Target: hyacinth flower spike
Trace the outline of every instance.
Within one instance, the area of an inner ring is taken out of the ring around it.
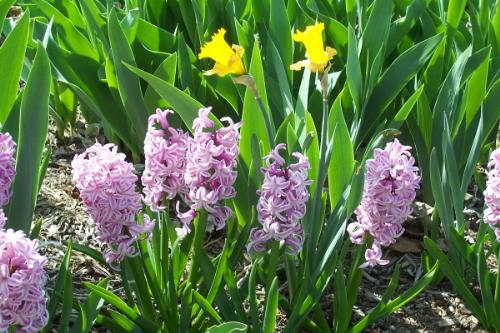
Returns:
[[[265,159],[267,166],[261,170],[264,175],[264,180],[261,189],[257,192],[259,199],[257,206],[258,220],[262,227],[252,229],[249,243],[247,248],[249,252],[261,252],[266,250],[268,243],[272,241],[284,242],[288,254],[295,255],[301,251],[304,236],[304,232],[300,222],[306,212],[306,204],[309,199],[309,192],[307,187],[313,182],[308,179],[309,162],[306,156],[296,152],[292,155],[298,162],[288,165],[279,152],[286,149],[286,144],[278,144]]]
[[[500,242],[500,149],[496,149],[491,155],[488,165],[490,169],[487,174],[486,190],[484,192],[485,203],[487,207],[484,212],[484,222],[490,226],[494,232],[497,240]]]
[[[15,144],[10,134],[6,133],[0,133],[0,207],[6,205],[9,201],[12,195],[11,190],[11,186],[16,172],[15,169],[15,161],[14,157],[15,153]]]
[[[348,225],[347,230],[353,244],[361,244],[372,240],[371,247],[366,250],[365,255],[366,262],[361,267],[389,264],[388,260],[382,259],[382,246],[388,246],[394,243],[398,237],[402,235],[404,231],[403,224],[412,212],[412,204],[416,196],[416,191],[419,187],[420,178],[418,168],[414,166],[415,161],[410,152],[411,147],[402,145],[396,138],[393,142],[389,142],[384,149],[375,149],[373,158],[366,161],[366,169],[364,190],[360,206],[355,211],[357,221]]]
[[[97,239],[105,244],[104,256],[106,260],[114,269],[119,269],[116,265],[126,257],[131,257],[137,254],[134,244],[136,240],[140,239],[141,235],[150,233],[154,224],[145,213],[142,225],[136,223],[136,218],[141,208],[141,196],[135,189],[138,178],[134,173],[133,165],[125,161],[126,155],[117,152],[117,147],[112,144],[101,145],[97,143],[80,155],[76,155],[72,163],[74,181],[88,213],[96,225],[98,234]]]

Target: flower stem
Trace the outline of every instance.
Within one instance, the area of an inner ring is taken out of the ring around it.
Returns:
[[[279,243],[276,241],[272,241],[271,244],[270,255],[269,259],[267,272],[266,291],[266,297],[268,296],[273,280],[276,275],[279,256]]]
[[[205,236],[207,221],[207,217],[208,215],[206,211],[202,209],[197,212],[197,215],[194,221],[195,235],[194,233],[193,253],[191,269],[189,275],[189,280],[193,287],[198,279],[199,257],[203,249],[203,245]]]
[[[245,74],[247,75],[242,75],[238,77],[234,77],[233,80],[235,82],[244,85],[249,88],[252,92],[263,116],[265,122],[266,130],[268,135],[271,148],[272,150],[275,146],[275,129],[270,120],[269,113],[266,109],[257,88],[254,78],[249,74]]]

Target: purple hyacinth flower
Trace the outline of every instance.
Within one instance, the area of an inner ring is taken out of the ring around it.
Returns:
[[[105,243],[106,247],[104,254],[106,261],[110,264],[121,262],[127,256],[132,256],[136,255],[134,244],[141,234],[150,232],[154,222],[149,220],[148,216],[144,215],[143,224],[139,225],[135,221],[141,207],[141,196],[135,189],[138,177],[133,173],[134,169],[132,164],[125,161],[125,155],[117,152],[117,147],[112,144],[103,145],[96,143],[80,155],[76,155],[72,163],[73,171],[73,178],[79,191],[88,213],[96,224],[98,231],[97,239]]]
[[[16,172],[15,171],[15,161],[14,157],[15,153],[15,144],[10,134],[6,133],[0,133],[0,207],[6,205],[9,201],[12,193],[11,190],[11,185]]]
[[[163,202],[164,197],[171,201],[177,194],[187,194],[187,188],[184,180],[184,176],[186,165],[186,154],[187,150],[188,134],[181,130],[173,128],[168,123],[167,116],[174,112],[170,110],[163,111],[157,108],[156,114],[149,116],[148,129],[144,143],[145,165],[145,169],[141,179],[143,184],[144,202],[154,211],[160,211],[164,209]]]
[[[210,108],[202,108],[193,123],[194,136],[188,140],[186,171],[184,175],[184,180],[188,190],[185,200],[190,206],[190,210],[186,213],[179,213],[179,217],[183,225],[181,234],[185,235],[190,232],[190,225],[195,215],[194,210],[203,209],[207,211],[212,222],[216,229],[224,228],[226,220],[232,215],[232,210],[220,201],[232,198],[237,194],[233,186],[237,176],[236,168],[239,151],[238,145],[240,136],[239,131],[242,123],[234,123],[231,119],[226,117],[220,120],[228,124],[224,127],[216,129],[213,121],[209,119]]]
[[[44,269],[46,258],[40,255],[37,250],[38,244],[37,240],[29,240],[22,231],[7,230],[1,229],[0,234],[0,331],[7,332],[10,327],[15,327],[15,332],[32,333],[39,332],[48,322],[47,299],[45,292],[46,275]]]
[[[252,229],[249,243],[247,248],[249,252],[253,251],[260,252],[265,250],[269,240],[284,241],[289,254],[295,255],[301,250],[304,238],[304,233],[300,221],[306,213],[306,204],[309,198],[309,192],[307,188],[312,182],[308,178],[309,163],[307,157],[296,152],[291,155],[298,160],[293,164],[287,165],[283,157],[281,157],[279,151],[286,149],[286,144],[279,144],[265,158],[267,167],[262,168],[264,179],[261,189],[256,192],[260,196],[257,206],[258,220],[262,227]]]
[[[484,212],[484,221],[494,230],[497,240],[500,241],[500,149],[496,149],[491,155],[488,165],[489,169],[487,176],[486,190],[484,192],[485,203],[487,207]]]
[[[385,265],[389,262],[381,259],[381,246],[387,246],[394,243],[399,236],[404,232],[403,224],[412,211],[412,204],[416,196],[416,191],[419,187],[420,178],[418,168],[414,166],[415,161],[410,152],[411,147],[401,145],[397,139],[387,144],[385,149],[375,149],[373,158],[367,161],[363,196],[360,206],[354,211],[358,220],[347,227],[352,242],[359,245],[365,241],[365,235],[370,235],[373,239],[372,249],[367,249],[365,253],[366,262],[363,266],[373,266],[377,264]]]

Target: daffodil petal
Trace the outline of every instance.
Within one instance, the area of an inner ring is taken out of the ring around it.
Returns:
[[[302,68],[310,66],[310,61],[308,60],[302,60],[290,65],[290,68],[291,70],[300,71]]]

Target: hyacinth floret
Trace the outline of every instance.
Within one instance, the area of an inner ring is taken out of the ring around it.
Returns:
[[[487,176],[486,189],[484,193],[485,202],[487,207],[484,212],[484,221],[494,230],[497,240],[500,241],[500,149],[496,149],[491,155],[488,165],[489,169]]]
[[[184,178],[188,191],[186,200],[190,205],[190,210],[182,213],[177,209],[183,227],[179,229],[181,234],[190,233],[190,225],[197,209],[203,209],[208,212],[212,222],[216,229],[221,229],[232,214],[232,210],[219,201],[232,198],[237,194],[233,186],[237,176],[236,168],[239,151],[238,145],[240,136],[239,131],[242,122],[234,123],[228,116],[220,119],[228,125],[215,130],[215,124],[209,117],[212,108],[201,108],[193,124],[194,135],[188,141],[186,170]]]
[[[134,246],[134,242],[139,239],[141,234],[150,232],[154,224],[145,213],[142,225],[137,224],[135,220],[141,208],[141,196],[135,189],[138,177],[133,173],[134,169],[132,164],[125,161],[126,156],[122,153],[118,153],[116,145],[110,144],[103,145],[96,143],[80,155],[76,155],[72,163],[73,171],[73,178],[88,212],[98,229],[97,239],[105,243],[106,247],[104,254],[106,261],[110,264],[121,262],[127,256],[137,255]]]
[[[154,211],[158,212],[166,208],[162,205],[164,197],[171,201],[177,194],[187,194],[187,188],[184,179],[184,175],[186,164],[186,155],[188,138],[188,134],[183,131],[170,126],[166,117],[174,111],[157,109],[155,114],[151,115],[148,122],[148,129],[144,143],[145,165],[145,169],[141,179],[143,184],[144,202]]]
[[[47,259],[40,255],[37,250],[38,244],[37,240],[29,240],[22,231],[7,230],[1,229],[0,234],[0,332],[7,332],[10,327],[15,327],[15,332],[24,333],[35,333],[41,331],[48,321],[48,312],[46,308],[47,298],[44,290],[46,279],[44,268]]]
[[[9,201],[12,193],[11,190],[11,186],[13,179],[15,175],[15,161],[14,157],[15,153],[15,144],[10,134],[8,133],[0,133],[0,206],[6,205]]]
[[[265,158],[267,167],[263,167],[261,171],[264,175],[263,185],[257,192],[259,199],[257,206],[258,220],[262,227],[252,229],[248,251],[263,252],[266,248],[268,242],[272,240],[285,242],[287,253],[294,255],[301,251],[304,238],[304,232],[300,222],[306,212],[306,204],[309,198],[309,192],[307,188],[312,182],[308,177],[309,163],[307,157],[297,152],[292,154],[298,162],[288,165],[280,154],[280,150],[286,150],[286,144],[278,144]]]
[[[388,261],[382,259],[381,246],[387,246],[394,243],[399,236],[404,232],[403,224],[412,211],[412,204],[416,196],[416,191],[419,187],[420,178],[418,168],[414,165],[415,161],[410,152],[411,147],[402,145],[396,138],[393,142],[387,143],[385,149],[375,149],[373,158],[367,161],[363,196],[360,205],[355,212],[357,221],[348,225],[348,229],[352,243],[360,244],[366,241],[366,235],[370,235],[373,240],[372,246],[365,251],[366,262],[362,266],[386,265]]]

